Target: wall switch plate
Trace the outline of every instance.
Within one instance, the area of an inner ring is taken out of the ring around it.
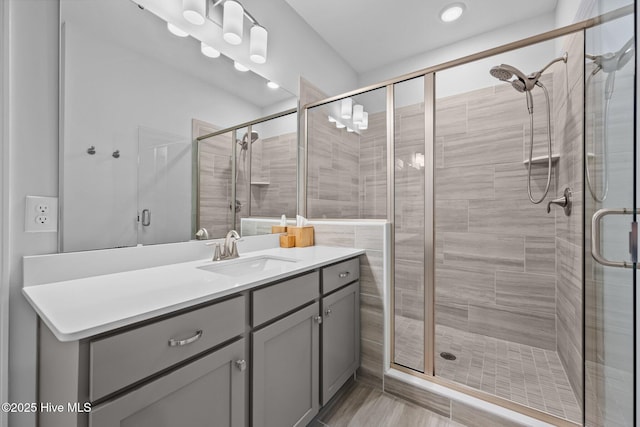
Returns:
[[[57,232],[58,218],[58,197],[31,196],[26,196],[25,217],[25,232]]]

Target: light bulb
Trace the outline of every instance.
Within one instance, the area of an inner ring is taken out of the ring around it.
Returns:
[[[241,72],[245,72],[249,71],[249,68],[240,63],[236,61],[234,61],[234,68],[239,71]]]
[[[363,112],[363,118],[362,122],[358,125],[358,129],[360,130],[364,130],[368,129],[368,114],[367,112]]]
[[[261,64],[266,63],[267,53],[267,46],[268,34],[267,30],[263,27],[254,24],[250,31],[250,60],[256,63]]]
[[[212,58],[217,58],[221,55],[220,51],[217,50],[203,42],[201,42],[201,53],[206,56]]]
[[[195,25],[203,25],[205,21],[206,11],[206,0],[183,0],[183,15],[186,20],[191,23]]]
[[[167,25],[167,29],[173,34],[179,37],[186,37],[190,34],[187,32],[182,30],[173,24],[168,22]]]
[[[341,100],[341,117],[345,119],[350,119],[352,115],[352,99],[350,98],[346,98]]]
[[[233,45],[237,45],[242,43],[243,30],[244,12],[242,7],[238,2],[231,0],[227,0],[223,6],[223,37],[226,42]]]
[[[362,122],[363,114],[364,110],[362,105],[358,104],[357,104],[353,106],[353,123],[355,124],[359,124]]]

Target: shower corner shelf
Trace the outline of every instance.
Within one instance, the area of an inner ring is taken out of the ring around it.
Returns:
[[[548,157],[549,156],[546,155],[542,156],[534,157],[530,160],[533,165],[537,165],[546,164],[548,163]],[[556,154],[553,154],[551,158],[552,162],[552,163],[556,163],[560,158],[560,155]],[[523,161],[523,165],[528,166],[529,164],[529,160],[527,159]]]
[[[253,181],[252,180],[251,185],[256,185],[261,186],[268,185],[271,183],[267,181]]]

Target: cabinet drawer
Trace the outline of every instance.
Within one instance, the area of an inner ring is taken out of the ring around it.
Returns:
[[[147,377],[236,336],[243,334],[245,329],[245,304],[243,295],[222,302],[102,339],[90,342],[90,399],[94,401],[128,385]]]
[[[359,266],[359,258],[354,258],[322,269],[322,293],[326,294],[349,283],[359,279],[359,275],[360,271]]]
[[[252,316],[252,326],[255,327],[265,322],[290,311],[302,305],[311,301],[317,297],[319,293],[319,273],[316,271],[309,274],[292,279],[252,292],[252,301],[253,305]]]

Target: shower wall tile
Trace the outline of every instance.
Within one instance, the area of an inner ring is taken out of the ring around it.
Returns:
[[[468,308],[465,306],[464,308],[435,303],[435,321],[437,325],[445,325],[463,331],[469,331],[468,316]]]
[[[541,206],[532,204],[528,201],[518,200],[513,201],[475,200],[469,200],[469,231],[476,233],[533,235],[544,236],[555,236],[555,220],[553,216],[547,214]]]
[[[527,273],[556,274],[556,246],[555,237],[525,236],[525,269]]]
[[[441,234],[444,240],[444,265],[463,268],[472,267],[492,271],[497,270],[524,271],[524,237],[493,234],[461,233],[453,233],[447,232]]]
[[[529,202],[527,191],[528,177],[527,166],[520,162],[515,163],[495,165],[495,191],[496,197],[500,200],[520,200]],[[531,175],[532,193],[535,198],[540,198],[545,189],[547,178],[546,164],[539,166],[533,166]],[[555,174],[553,170],[549,192],[552,195],[556,193],[555,188]],[[540,205],[540,216],[546,215],[544,208]]]
[[[436,106],[436,134],[441,137],[467,133],[467,103],[465,99],[462,99],[458,96],[452,96],[450,97],[438,99]]]
[[[435,204],[437,221],[436,222],[436,231],[439,232],[449,231],[460,232],[464,232],[468,231],[468,212],[469,200],[436,200]]]
[[[485,271],[478,269],[459,267],[453,268],[445,266],[436,270],[436,282],[438,285],[436,288],[435,300],[437,304],[466,309],[470,303],[479,304],[494,304],[496,301],[495,273]]]
[[[483,166],[465,167],[449,167],[439,170],[435,177],[436,200],[471,200],[480,199],[485,200],[494,198],[494,167],[484,165]]]
[[[530,313],[524,313],[518,308],[507,308],[495,306],[483,306],[469,305],[469,330],[472,332],[545,349],[556,349],[556,326],[554,317],[547,317]]]
[[[394,273],[395,287],[404,291],[411,291],[417,294],[423,292],[424,286],[424,261],[412,261],[396,257]]]
[[[555,320],[556,306],[555,289],[556,285],[555,280],[555,275],[546,275],[500,271],[497,270],[495,284],[495,301],[497,305],[508,307],[514,309],[518,309],[522,312],[529,313],[547,317]]]
[[[314,243],[317,245],[331,246],[346,247],[357,247],[355,243],[355,225],[341,225],[337,226],[332,224],[328,224],[314,224]]]
[[[522,161],[520,150],[523,139],[523,126],[519,124],[511,124],[507,125],[504,123],[514,123],[507,117],[494,116],[495,126],[489,126],[484,130],[479,130],[462,135],[454,135],[445,138],[444,149],[444,167],[453,167],[477,165],[490,165]]]

